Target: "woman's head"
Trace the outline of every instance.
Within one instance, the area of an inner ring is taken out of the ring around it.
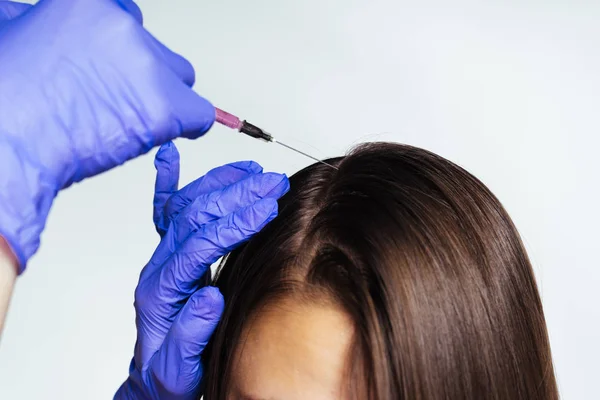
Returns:
[[[328,160],[337,170],[322,164],[311,165],[290,178],[291,190],[280,201],[279,216],[251,240],[228,256],[214,280],[226,299],[226,310],[207,351],[206,400],[315,399],[456,399],[555,399],[557,393],[543,313],[531,266],[517,232],[501,204],[481,182],[456,165],[430,152],[404,145],[377,143],[362,145],[345,157]]]

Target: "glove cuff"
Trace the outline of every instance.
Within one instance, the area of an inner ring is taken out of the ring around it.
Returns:
[[[19,262],[18,270],[19,274],[23,272],[30,257],[37,251],[40,241],[40,235],[44,227],[50,207],[57,192],[55,183],[42,173],[43,169],[27,158],[25,152],[12,145],[6,136],[0,135],[0,234],[9,244]]]

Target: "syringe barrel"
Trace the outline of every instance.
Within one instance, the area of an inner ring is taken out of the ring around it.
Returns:
[[[216,112],[216,122],[217,122],[230,128],[235,129],[239,131],[242,127],[243,123],[239,118],[218,108],[215,108]]]

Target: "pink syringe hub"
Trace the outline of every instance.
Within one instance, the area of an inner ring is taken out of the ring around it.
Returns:
[[[233,129],[239,130],[243,127],[243,122],[239,118],[234,115],[224,111],[218,108],[215,108],[216,112],[216,121],[221,124]]]
[[[220,109],[215,107],[216,113],[216,122],[228,127],[236,130],[244,134],[254,138],[269,142],[273,142],[274,138],[268,133],[264,131],[258,127],[246,121],[242,121],[236,116]]]

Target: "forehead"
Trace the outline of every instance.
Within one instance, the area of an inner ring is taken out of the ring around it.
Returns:
[[[279,301],[263,309],[249,321],[240,339],[232,368],[232,380],[228,400],[294,400],[298,399],[335,400],[342,398],[344,383],[346,362],[353,332],[351,324],[346,315],[333,306],[300,304],[290,299]]]

